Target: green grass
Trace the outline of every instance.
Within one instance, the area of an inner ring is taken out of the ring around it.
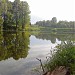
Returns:
[[[69,41],[70,42],[63,43],[57,46],[55,50],[53,51],[57,51],[52,54],[52,57],[50,57],[50,60],[49,58],[45,65],[45,68],[51,71],[55,69],[56,67],[61,66],[69,67],[70,69],[71,75],[75,75],[75,46],[73,42]]]

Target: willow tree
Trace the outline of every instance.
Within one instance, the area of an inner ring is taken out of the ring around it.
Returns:
[[[30,12],[28,3],[25,1],[21,1],[21,10],[20,11],[21,15],[21,19],[22,29],[24,30],[27,24],[28,26],[30,22],[30,15],[29,17]]]
[[[20,9],[19,11],[20,4],[20,0],[15,0],[13,3],[13,12],[16,23],[16,27],[17,29],[18,25],[19,13]]]
[[[7,27],[6,26],[5,22],[6,24],[6,18],[7,8],[7,4],[8,0],[1,0],[0,2],[0,6],[1,8],[0,13],[3,18],[4,22],[3,20],[3,28]]]
[[[1,7],[0,12],[0,17],[1,15],[0,19],[4,20],[0,23],[2,24],[3,24],[3,28],[4,30],[8,29],[8,26],[11,25],[12,21],[13,14],[12,13],[12,2],[11,2],[7,0],[1,0],[0,3],[0,9]],[[4,23],[2,23],[2,22],[3,22]]]
[[[16,0],[13,2],[12,2],[8,0],[0,0],[0,9],[1,7],[0,12],[0,20],[1,22],[3,18],[3,27],[4,31],[6,28],[6,30],[11,29],[15,29],[13,28],[17,29],[21,27],[20,26],[22,27],[20,28],[24,30],[26,25],[28,25],[30,21],[29,13],[30,15],[29,7],[28,3],[25,1]],[[2,25],[2,22],[1,23]]]
[[[15,0],[13,4],[13,10],[14,16],[16,23],[16,28],[20,27],[22,24],[22,29],[24,30],[25,29],[25,25],[29,24],[30,20],[29,14],[30,14],[29,6],[27,2],[25,1]]]

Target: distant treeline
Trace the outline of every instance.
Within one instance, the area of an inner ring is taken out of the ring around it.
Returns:
[[[75,26],[75,21],[68,21],[70,22],[66,21],[61,21],[57,22],[57,18],[55,17],[53,17],[52,20],[50,20],[44,21],[46,20],[36,22],[35,25],[40,26],[48,27],[48,26],[52,28],[74,28]]]
[[[5,30],[12,29],[16,29],[20,28],[21,29],[25,29],[25,26],[30,24],[30,15],[29,17],[30,12],[28,3],[25,1],[16,0],[13,2],[12,2],[8,0],[0,0],[0,27],[1,27]]]

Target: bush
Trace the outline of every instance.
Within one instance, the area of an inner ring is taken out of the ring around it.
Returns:
[[[64,42],[57,46],[56,45],[56,49],[53,51],[55,51],[52,55],[52,56],[45,65],[45,69],[46,68],[51,71],[55,69],[56,67],[61,66],[69,67],[72,75],[74,74],[75,75],[75,46],[74,42],[68,41],[69,42]]]

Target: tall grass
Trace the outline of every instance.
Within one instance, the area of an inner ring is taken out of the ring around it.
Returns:
[[[56,46],[56,49],[54,49],[54,52],[50,58],[51,59],[48,59],[45,65],[45,67],[48,71],[52,71],[53,70],[57,67],[61,66],[65,66],[67,69],[67,67],[70,68],[71,75],[75,75],[75,43],[70,41],[66,42],[62,42],[60,45]]]

